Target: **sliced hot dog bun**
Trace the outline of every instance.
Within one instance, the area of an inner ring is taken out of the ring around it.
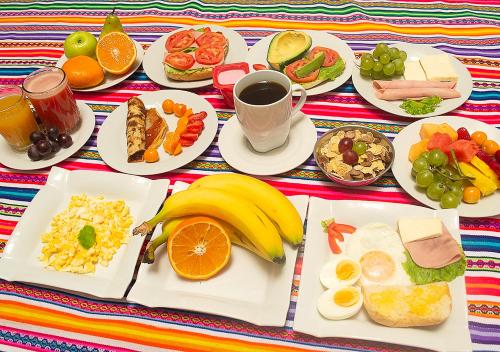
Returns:
[[[370,317],[376,322],[382,325],[392,327],[407,327],[428,326],[440,324],[447,319],[451,312],[452,303],[448,284],[444,282],[423,285],[395,286],[369,285],[363,287],[364,305]]]

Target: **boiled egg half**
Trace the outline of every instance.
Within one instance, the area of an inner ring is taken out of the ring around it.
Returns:
[[[363,298],[360,287],[354,286],[336,286],[322,293],[317,302],[317,308],[320,314],[327,319],[332,320],[339,320],[346,319],[356,314],[361,308],[363,304]]]
[[[360,264],[347,256],[343,255],[339,255],[334,259],[324,265],[320,273],[320,282],[327,288],[331,288],[335,286],[347,286],[352,285],[357,282],[361,275],[361,269]]]

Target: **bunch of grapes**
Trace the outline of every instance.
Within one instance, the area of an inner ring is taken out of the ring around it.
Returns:
[[[29,148],[27,152],[28,156],[32,161],[36,161],[40,160],[44,158],[50,158],[56,154],[61,148],[69,148],[73,143],[72,139],[70,135],[64,133],[60,133],[56,127],[51,127],[45,131],[36,131],[30,134],[30,139],[33,144]]]
[[[362,76],[374,79],[389,79],[394,76],[399,76],[403,74],[405,70],[404,62],[407,57],[407,53],[404,51],[393,47],[389,48],[387,44],[383,43],[378,43],[372,53],[373,54],[365,53],[361,56],[360,72]]]
[[[468,179],[460,171],[458,167],[454,167],[448,160],[448,156],[438,148],[433,150],[424,152],[413,162],[412,174],[415,178],[417,186],[424,189],[428,198],[435,201],[439,201],[442,208],[455,208],[460,204],[463,194],[464,182]]]

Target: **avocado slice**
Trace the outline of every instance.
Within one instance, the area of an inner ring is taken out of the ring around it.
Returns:
[[[320,68],[324,62],[325,58],[325,56],[324,52],[322,52],[317,55],[313,59],[303,66],[299,68],[295,71],[295,75],[300,78],[306,77],[307,76],[312,72]]]
[[[273,69],[282,71],[287,65],[303,57],[310,48],[312,44],[312,40],[310,36],[303,32],[290,30],[288,31],[280,32],[274,36],[270,43],[267,55],[267,61]]]

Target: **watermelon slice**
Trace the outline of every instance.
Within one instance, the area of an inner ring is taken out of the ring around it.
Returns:
[[[432,134],[427,145],[427,149],[429,150],[438,149],[442,150],[444,153],[445,149],[444,148],[452,143],[452,140],[449,134],[437,132],[433,134]]]
[[[475,142],[471,140],[466,140],[460,139],[448,145],[441,151],[445,152],[448,156],[451,161],[451,149],[453,149],[456,157],[459,162],[465,162],[467,163],[471,161],[473,157],[477,154],[480,148]]]

